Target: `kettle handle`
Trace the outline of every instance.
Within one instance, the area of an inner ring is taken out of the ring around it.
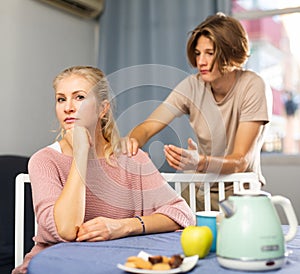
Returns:
[[[295,212],[289,199],[279,195],[274,195],[276,196],[271,196],[270,198],[273,204],[280,205],[283,209],[286,216],[289,224],[289,228],[288,232],[284,235],[285,241],[287,242],[291,240],[295,237],[297,232],[298,224],[297,218]]]

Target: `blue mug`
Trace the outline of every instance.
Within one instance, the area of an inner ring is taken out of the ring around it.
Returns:
[[[196,225],[199,226],[207,226],[211,229],[213,236],[213,242],[210,251],[215,253],[216,249],[217,230],[217,216],[221,213],[218,211],[198,211],[200,212],[196,212]]]

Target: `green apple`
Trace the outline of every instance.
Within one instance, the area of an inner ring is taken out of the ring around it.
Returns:
[[[198,255],[200,259],[201,258],[204,258],[209,252],[212,245],[213,239],[213,235],[211,229],[207,226],[187,226],[182,232],[181,237],[180,239],[182,248],[185,255],[185,256],[189,256]]]

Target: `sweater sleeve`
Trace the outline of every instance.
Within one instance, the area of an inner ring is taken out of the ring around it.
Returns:
[[[54,159],[49,152],[50,148],[45,148],[33,155],[30,159],[28,166],[29,174],[31,182],[33,201],[34,209],[38,225],[38,231],[34,241],[44,244],[51,244],[64,241],[58,234],[54,220],[54,205],[62,190],[63,186],[59,174],[58,168],[53,159]]]
[[[184,227],[195,224],[195,219],[194,215],[192,211],[184,199],[179,195],[175,191],[164,179],[160,173],[156,168],[152,162],[144,152],[139,151],[138,155],[140,164],[140,173],[141,183],[143,194],[143,214],[148,215],[158,213],[166,215],[177,223],[182,227]]]

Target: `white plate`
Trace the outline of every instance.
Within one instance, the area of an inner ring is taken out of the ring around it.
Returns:
[[[117,265],[118,268],[127,272],[133,273],[148,274],[155,274],[160,273],[158,274],[178,273],[183,273],[189,271],[197,264],[198,260],[198,255],[194,255],[196,256],[185,257],[180,267],[168,270],[150,270],[133,268],[120,264]],[[148,260],[148,257],[151,256],[151,255],[143,251],[141,251],[137,256],[142,258]]]

